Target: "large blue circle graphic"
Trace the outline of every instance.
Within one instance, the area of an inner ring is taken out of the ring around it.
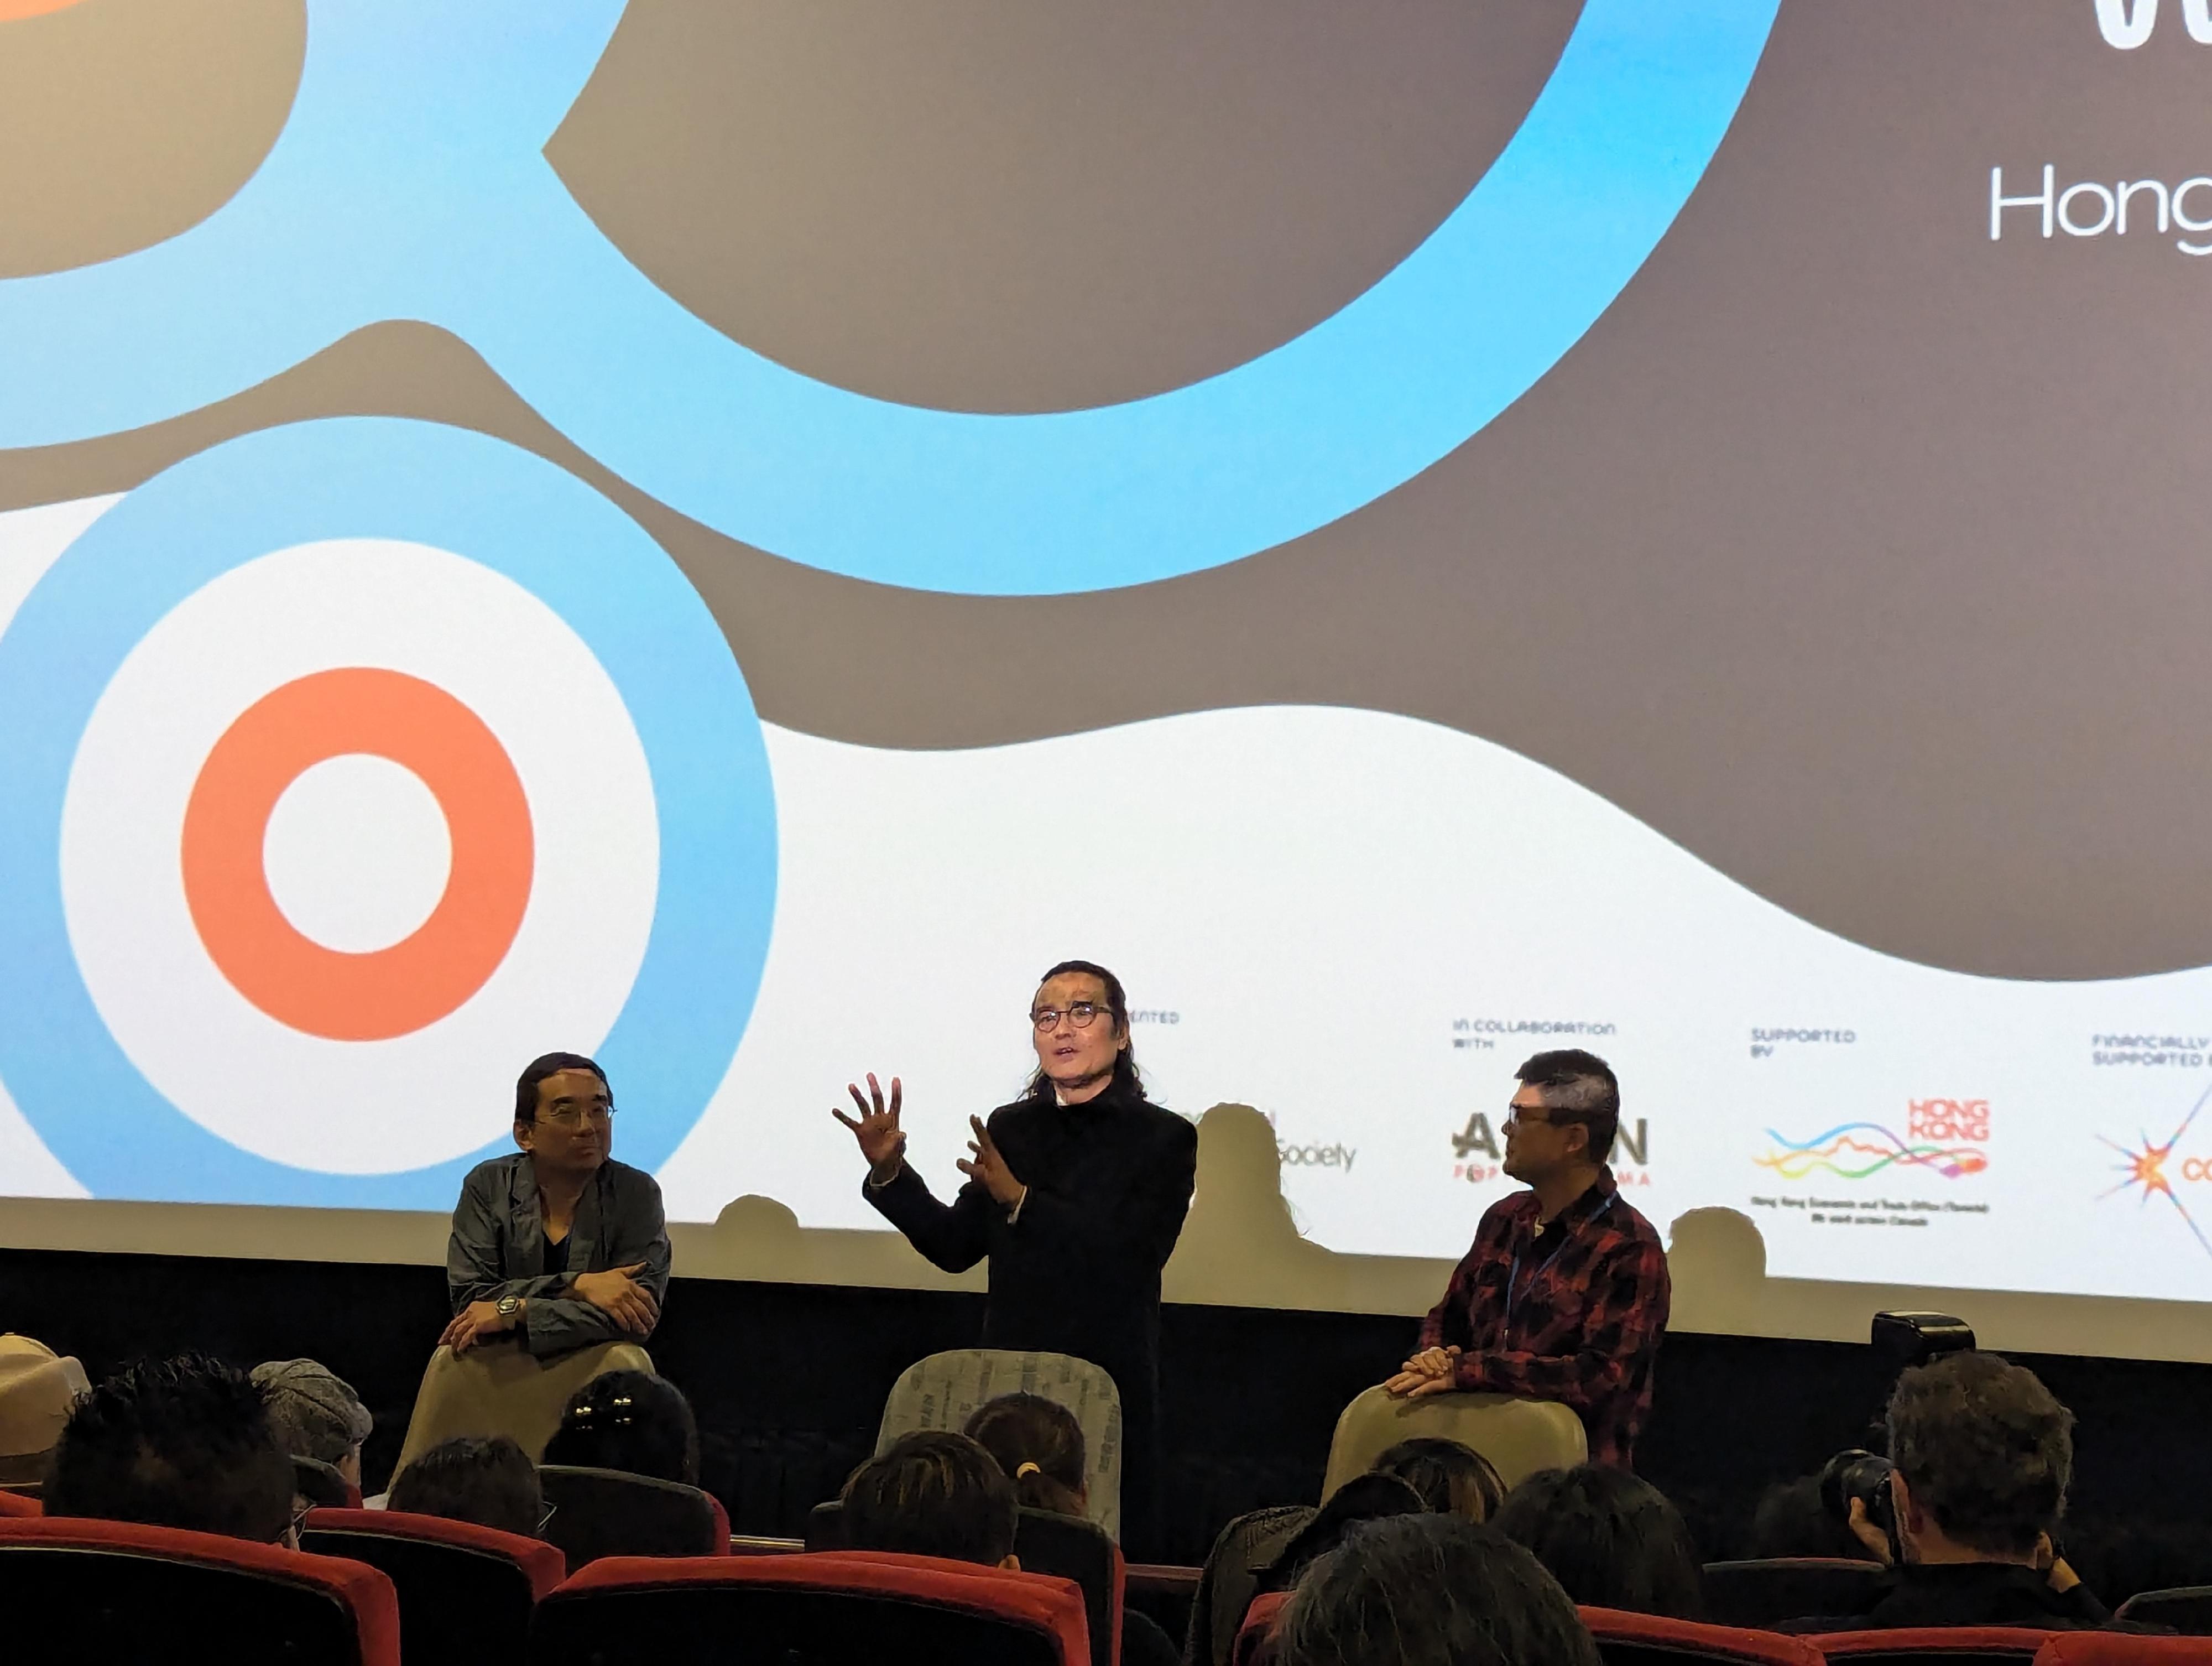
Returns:
[[[1760,58],[1779,0],[1587,0],[1557,66],[1512,140],[1449,217],[1393,271],[1332,316],[1269,352],[1205,380],[1126,404],[1049,414],[986,415],[907,406],[829,385],[749,350],[677,305],[606,240],[572,199],[541,151],[605,52],[623,0],[384,0],[369,4],[313,3],[306,64],[292,115],[264,165],[222,210],[158,246],[79,270],[0,282],[0,447],[50,444],[146,424],[230,396],[380,319],[417,319],[454,331],[556,428],[638,487],[714,529],[798,562],[884,584],[975,594],[1044,594],[1127,586],[1215,566],[1282,543],[1358,509],[1439,460],[1516,402],[1584,336],[1665,235],[1713,157]]]
[[[182,462],[129,494],[72,544],[34,587],[0,641],[0,1079],[56,1157],[96,1195],[192,1201],[447,1210],[468,1166],[507,1146],[505,1108],[485,1106],[486,1145],[459,1158],[394,1174],[328,1174],[280,1164],[237,1148],[181,1113],[133,1067],[106,1029],[77,970],[63,910],[59,842],[63,803],[78,743],[102,691],[132,648],[178,603],[230,569],[276,550],[327,538],[393,538],[451,550],[513,579],[554,610],[585,641],[622,695],[649,768],[661,836],[657,903],[640,972],[599,1055],[621,1088],[623,1158],[650,1169],[663,1164],[703,1110],[732,1058],[757,993],[775,899],[776,839],[771,781],[756,709],[725,638],[690,585],[649,535],[597,492],[544,459],[479,434],[423,423],[356,417],[301,424],[246,435]]]

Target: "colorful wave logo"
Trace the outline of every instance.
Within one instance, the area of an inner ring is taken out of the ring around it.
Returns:
[[[1987,1153],[1976,1146],[1909,1142],[1883,1125],[1862,1122],[1838,1125],[1802,1141],[1794,1140],[1771,1128],[1765,1131],[1778,1148],[1753,1159],[1786,1180],[1800,1180],[1822,1170],[1845,1179],[1860,1180],[1892,1167],[1931,1170],[1948,1181],[1985,1170],[1989,1164]]]

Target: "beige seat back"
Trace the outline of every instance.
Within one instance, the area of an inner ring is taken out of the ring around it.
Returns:
[[[1118,1540],[1120,1477],[1121,1464],[1121,1416],[1117,1389],[1108,1371],[1088,1361],[1060,1353],[971,1349],[939,1353],[920,1360],[900,1376],[887,1399],[876,1448],[878,1455],[905,1434],[923,1430],[960,1430],[976,1407],[997,1396],[1018,1391],[1034,1394],[1068,1408],[1083,1430],[1085,1449],[1087,1513],[1091,1521]]]
[[[576,1390],[602,1374],[623,1368],[653,1371],[652,1359],[643,1347],[614,1341],[539,1361],[514,1341],[495,1341],[457,1356],[449,1347],[439,1347],[424,1373],[395,1473],[426,1450],[453,1437],[507,1435],[536,1461],[560,1425],[562,1409]]]
[[[1539,1470],[1578,1465],[1588,1456],[1587,1434],[1577,1415],[1564,1405],[1482,1393],[1450,1392],[1413,1400],[1394,1397],[1378,1384],[1357,1395],[1340,1416],[1331,1446],[1322,1491],[1324,1499],[1347,1479],[1367,1470],[1383,1452],[1401,1440],[1418,1437],[1440,1437],[1461,1442],[1490,1460],[1507,1488]]]

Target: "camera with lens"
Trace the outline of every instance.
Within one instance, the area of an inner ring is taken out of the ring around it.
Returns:
[[[1893,1467],[1888,1459],[1866,1450],[1854,1448],[1839,1452],[1826,1462],[1817,1480],[1822,1506],[1837,1522],[1849,1523],[1852,1499],[1863,1501],[1867,1518],[1877,1525],[1887,1541],[1893,1566],[1903,1561],[1902,1549],[1895,1524],[1893,1493],[1888,1481]]]

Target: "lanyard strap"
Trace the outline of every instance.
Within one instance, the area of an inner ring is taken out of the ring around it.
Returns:
[[[1510,1261],[1505,1305],[1505,1322],[1510,1332],[1515,1304],[1521,1292],[1517,1290],[1521,1256],[1516,1249]],[[1563,1232],[1561,1242],[1547,1258],[1533,1271],[1526,1288],[1531,1290],[1564,1252],[1571,1238],[1571,1232]],[[1589,1218],[1592,1224],[1603,1218],[1620,1195],[1616,1190]]]

